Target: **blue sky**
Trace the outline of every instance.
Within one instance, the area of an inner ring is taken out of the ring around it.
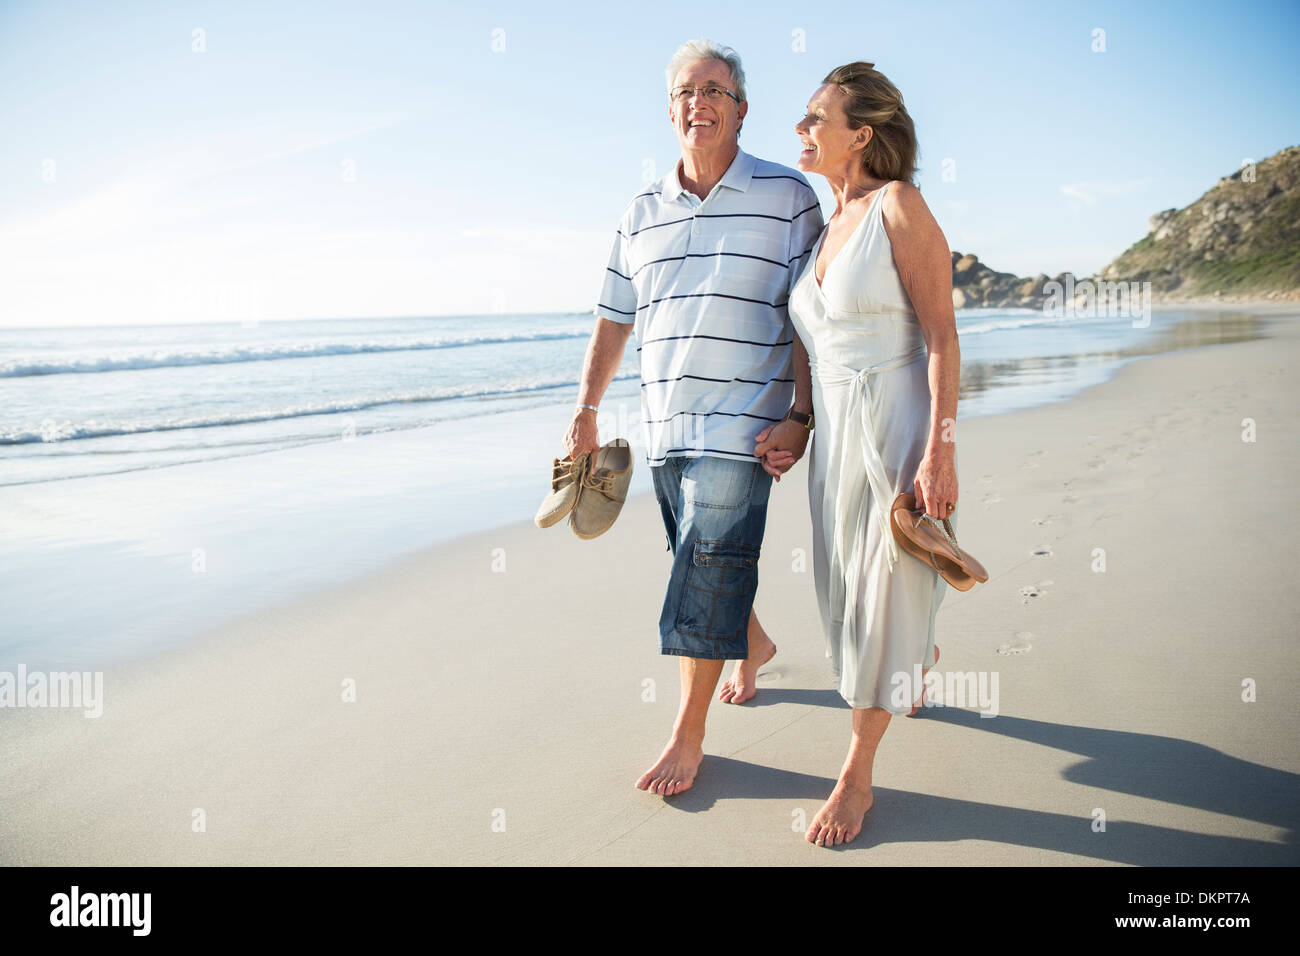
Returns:
[[[798,152],[793,126],[821,77],[843,61],[869,59],[901,88],[922,146],[918,182],[953,248],[1018,274],[1094,271],[1145,233],[1151,213],[1190,202],[1242,163],[1300,142],[1299,3],[924,3],[702,4],[198,3],[29,3],[0,2],[0,325],[587,310],[594,304],[615,221],[647,175],[664,175],[679,155],[667,114],[663,69],[677,43],[702,34],[735,47],[745,60],[750,106],[741,143],[751,154],[792,165]],[[1105,30],[1105,52],[1092,52],[1096,28]],[[943,182],[944,160],[952,160],[956,180]],[[829,215],[830,193],[813,177]]]

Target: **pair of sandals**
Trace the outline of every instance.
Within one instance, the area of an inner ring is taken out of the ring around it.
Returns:
[[[985,583],[989,576],[980,562],[959,546],[948,518],[937,519],[917,507],[914,493],[902,493],[895,499],[891,511],[891,528],[898,545],[937,571],[949,585],[960,591],[968,591],[977,583]]]

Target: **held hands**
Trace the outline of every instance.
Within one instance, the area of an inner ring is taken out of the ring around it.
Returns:
[[[916,500],[916,506],[931,516],[941,520],[951,517],[953,512],[947,508],[948,503],[956,504],[958,500],[958,482],[952,455],[933,456],[928,451],[919,463],[912,490]]]
[[[755,457],[760,458],[764,469],[779,482],[781,476],[793,466],[804,455],[810,434],[809,430],[797,422],[790,420],[784,420],[761,430],[756,437]]]

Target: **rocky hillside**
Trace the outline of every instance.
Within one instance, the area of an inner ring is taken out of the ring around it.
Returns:
[[[954,308],[999,307],[1019,306],[1034,307],[1039,306],[1045,284],[1053,278],[1064,285],[1068,272],[1052,278],[1044,274],[1033,277],[1018,277],[1010,273],[997,272],[979,261],[976,255],[952,252]]]
[[[1150,233],[1123,253],[1096,276],[1073,278],[1112,281],[1149,281],[1154,297],[1164,300],[1205,297],[1294,298],[1300,295],[1300,146],[1294,146],[1224,178],[1197,201],[1182,209],[1168,209],[1150,218]],[[1040,306],[1045,284],[1053,279],[1065,286],[1069,275],[1020,277],[992,270],[972,254],[952,253],[954,308]]]
[[[1151,281],[1153,293],[1170,298],[1224,294],[1287,292],[1300,289],[1300,146],[1294,146],[1222,179],[1197,201],[1182,209],[1167,209],[1150,218],[1150,233],[1109,264],[1101,273],[1101,279]]]

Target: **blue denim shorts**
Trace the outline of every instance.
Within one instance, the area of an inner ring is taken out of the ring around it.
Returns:
[[[722,660],[742,659],[748,656],[747,627],[758,584],[758,564],[772,479],[757,459],[753,462],[707,456],[673,456],[650,469],[668,540],[674,558],[660,621],[660,647],[663,654]]]

